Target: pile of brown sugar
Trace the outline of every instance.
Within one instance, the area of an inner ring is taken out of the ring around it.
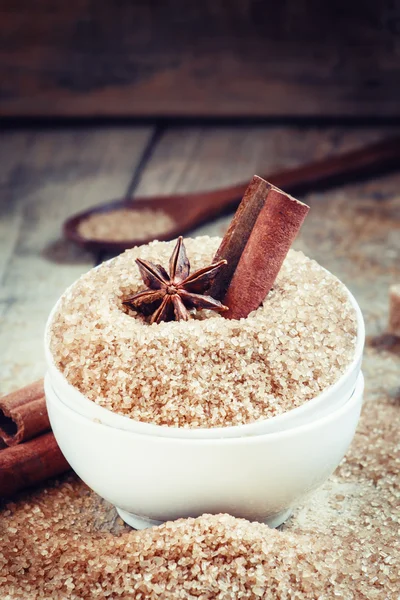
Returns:
[[[62,482],[30,494],[25,494],[4,506],[0,514],[0,597],[4,600],[23,600],[140,599],[229,600],[233,599],[298,600],[398,600],[400,593],[400,542],[398,534],[398,510],[400,499],[398,436],[398,406],[381,392],[373,395],[373,382],[369,380],[369,393],[356,437],[346,458],[333,477],[298,510],[280,532],[266,526],[223,515],[175,521],[149,530],[136,532],[122,525],[113,508],[92,492],[74,476],[70,475]],[[394,382],[389,378],[388,388]]]
[[[137,210],[133,209],[117,209],[105,212],[94,213],[87,218],[81,221],[78,227],[78,231],[83,237],[93,240],[121,241],[130,240],[143,240],[163,234],[174,227],[175,223],[171,216],[159,209],[156,210],[148,209]]]
[[[130,250],[84,275],[64,295],[52,323],[50,346],[56,364],[68,381],[93,401],[109,409],[137,420],[162,425],[194,428],[237,425],[271,417],[298,406],[316,396],[340,377],[353,358],[356,338],[356,315],[344,285],[335,277],[300,252],[290,251],[282,267],[274,286],[261,307],[240,321],[226,319],[212,311],[202,311],[189,321],[172,322],[149,325],[142,316],[133,312],[128,313],[121,301],[144,287],[135,262],[137,256],[166,266],[175,242],[154,242]],[[220,242],[218,238],[202,237],[185,241],[193,270],[210,263]]]

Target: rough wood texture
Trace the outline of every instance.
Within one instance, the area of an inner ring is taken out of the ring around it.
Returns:
[[[337,471],[324,486],[300,506],[284,528],[312,543],[318,530],[318,541],[325,544],[331,560],[333,580],[338,576],[349,581],[349,586],[361,581],[368,591],[353,597],[377,600],[387,597],[388,566],[386,555],[398,562],[398,548],[384,546],[383,538],[394,527],[400,492],[398,482],[398,435],[400,346],[393,337],[385,335],[388,319],[388,287],[399,280],[400,238],[400,173],[380,179],[354,184],[326,193],[310,194],[304,199],[312,208],[294,245],[319,261],[348,285],[361,305],[366,320],[367,340],[363,369],[366,379],[365,405],[359,429],[349,453]],[[137,193],[148,194],[201,189],[230,184],[249,178],[262,167],[292,165],[387,136],[386,129],[346,129],[311,130],[267,128],[170,129],[162,139],[142,177]],[[97,544],[100,560],[107,564],[109,555],[102,556],[107,536],[125,535],[128,544],[130,531],[117,516],[114,508],[90,491],[74,477],[68,475],[53,492],[50,485],[32,494],[23,494],[5,508],[4,520],[10,509],[26,524],[26,501],[45,507],[54,495],[53,505],[66,494],[75,498],[78,518],[64,520],[62,525],[76,537],[73,543],[78,558],[79,544]],[[41,350],[42,316],[34,311],[25,316],[21,320],[4,314],[8,332],[3,332],[2,349],[11,338],[11,333],[22,340],[28,321],[39,319],[41,325],[26,332],[32,352],[24,354],[26,383],[36,375],[35,358]],[[29,295],[48,288],[55,296],[62,291],[68,276],[61,276],[60,270],[71,268],[59,265],[57,269],[23,272],[20,267],[17,275],[28,288]],[[18,346],[14,340],[11,353],[5,350],[9,372],[20,373],[21,367]],[[197,232],[222,235],[229,221],[227,217]],[[337,574],[335,557],[344,552],[349,555],[349,572]],[[58,194],[49,194],[45,185],[46,195],[71,203],[74,197],[58,188]],[[376,566],[376,579],[364,572],[362,560]],[[365,523],[362,540],[354,534],[356,524]],[[31,201],[39,204],[41,182],[37,180],[37,190]],[[8,274],[6,285],[9,295],[12,286],[18,282]],[[12,141],[12,135],[6,148],[21,148],[20,142]],[[15,266],[15,257],[6,261],[7,272]],[[18,184],[14,176],[14,185],[7,184],[8,197]],[[5,215],[13,211],[11,202],[2,209]],[[375,465],[366,464],[373,451]],[[95,179],[90,178],[85,185],[95,185]],[[45,291],[40,291],[40,302],[44,301]],[[5,152],[4,163],[12,164]],[[58,557],[54,557],[54,569],[59,564]],[[29,553],[23,546],[18,552],[26,552],[29,560]],[[21,280],[16,289],[24,288]],[[41,227],[34,221],[32,228]],[[9,222],[19,222],[14,216]],[[48,518],[55,517],[51,509]]]
[[[141,211],[148,212],[150,208],[163,211],[170,217],[171,223],[167,228],[156,234],[160,241],[173,239],[201,225],[212,221],[225,212],[236,209],[243,197],[249,194],[248,181],[238,184],[213,190],[170,195],[163,192],[159,195],[148,197],[135,197],[135,201],[124,198],[101,204],[74,215],[64,222],[63,228],[66,238],[86,249],[95,252],[119,253],[135,246],[151,242],[154,238],[154,230],[148,232],[146,238],[134,239],[133,233],[123,241],[109,239],[103,232],[103,239],[91,239],[81,233],[80,227],[86,221],[100,216],[107,219],[107,214],[119,210],[136,212]],[[352,150],[300,165],[262,173],[263,178],[294,196],[303,195],[311,190],[324,189],[347,182],[385,173],[391,170],[397,170],[400,159],[400,136],[390,136],[390,138]],[[231,224],[232,230],[228,232],[228,238],[223,242],[229,252],[225,257],[231,264],[225,275],[225,284],[221,279],[219,287],[225,288],[236,265],[237,259],[245,243],[251,228],[252,212],[255,219],[256,207],[245,203],[240,210],[245,210],[244,216],[246,223],[242,223],[243,231],[234,232],[240,219]],[[237,240],[227,241],[233,234]],[[215,288],[214,293],[218,297],[220,290]],[[255,175],[253,180],[259,176]]]
[[[8,132],[2,136],[0,147],[0,179],[1,185],[0,208],[0,234],[0,257],[0,347],[2,351],[0,366],[0,393],[7,393],[43,376],[45,367],[43,347],[43,331],[50,309],[64,289],[93,265],[94,257],[60,240],[61,224],[66,217],[84,207],[88,207],[113,197],[124,194],[132,177],[133,172],[151,133],[151,128],[140,128],[128,130],[107,128],[98,130],[85,129],[18,133]]]
[[[286,167],[295,167],[313,160],[319,160],[346,151],[350,151],[399,133],[399,128],[390,127],[370,128],[359,128],[331,127],[321,129],[317,127],[289,127],[275,126],[231,127],[227,126],[209,127],[181,127],[168,129],[155,149],[148,166],[141,177],[136,193],[137,196],[151,196],[161,192],[167,194],[203,191],[228,186],[250,180],[254,173],[274,172]],[[222,236],[231,220],[232,214],[215,220],[215,222],[196,229],[192,235],[213,234]]]
[[[358,0],[350,3],[344,0],[324,4],[323,11],[319,1],[293,0],[282,3],[265,3],[259,0],[244,0],[229,2],[171,0],[161,3],[74,0],[64,3],[50,3],[46,0],[38,0],[33,11],[30,0],[3,0],[0,10],[0,79],[2,83],[0,115],[198,115],[249,115],[253,116],[288,115],[367,115],[378,116],[399,115],[399,42],[398,29],[399,9],[396,3]]]

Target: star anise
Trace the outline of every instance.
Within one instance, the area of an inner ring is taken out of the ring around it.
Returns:
[[[158,323],[162,321],[181,320],[189,320],[189,309],[209,309],[219,311],[225,311],[229,308],[210,296],[204,294],[210,287],[219,271],[228,261],[222,260],[198,270],[190,275],[190,265],[186,252],[182,236],[180,236],[177,242],[169,262],[169,275],[161,265],[138,258],[136,260],[142,279],[148,288],[128,298],[122,302],[129,307],[139,311],[146,315],[152,315],[150,323]]]

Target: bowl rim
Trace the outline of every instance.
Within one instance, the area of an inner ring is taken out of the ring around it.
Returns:
[[[210,439],[244,437],[251,437],[266,434],[268,430],[262,431],[266,427],[271,426],[275,429],[268,434],[272,434],[279,425],[308,413],[312,413],[314,407],[323,404],[330,396],[334,397],[336,393],[352,374],[360,370],[365,340],[365,325],[361,310],[355,298],[343,282],[339,280],[343,286],[356,313],[356,319],[357,333],[353,359],[339,378],[330,386],[326,388],[319,394],[299,406],[267,419],[262,419],[246,424],[223,427],[208,428],[204,427],[194,428],[172,427],[134,420],[131,417],[114,412],[92,401],[70,383],[56,365],[50,349],[50,327],[62,298],[75,283],[74,281],[64,292],[53,307],[46,322],[44,337],[45,355],[49,371],[57,374],[65,389],[70,389],[84,411],[84,406],[92,413],[91,417],[98,419],[110,426],[144,435],[188,439]],[[77,409],[63,399],[63,403],[83,416],[88,416]],[[322,266],[325,271],[330,272]],[[94,268],[99,268],[101,264]]]
[[[218,438],[186,438],[154,436],[149,436],[145,434],[118,428],[105,423],[99,422],[80,414],[72,409],[61,400],[51,384],[50,379],[48,374],[46,374],[44,383],[47,403],[48,389],[50,386],[53,396],[50,402],[54,402],[54,396],[60,404],[63,410],[71,412],[76,418],[86,421],[89,426],[97,427],[99,426],[118,431],[123,435],[131,435],[148,440],[150,438],[152,443],[165,444],[179,443],[178,445],[190,444],[192,446],[203,446],[209,444],[217,446],[225,445],[260,444],[266,438],[270,443],[278,439],[286,439],[292,437],[297,434],[302,434],[322,427],[329,422],[340,418],[359,404],[361,409],[365,384],[363,373],[359,372],[354,392],[349,399],[341,406],[332,412],[312,421],[295,426],[292,428],[271,433],[266,433],[255,436],[245,436]]]

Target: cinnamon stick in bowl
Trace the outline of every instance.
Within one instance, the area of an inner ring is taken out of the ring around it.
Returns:
[[[271,289],[287,254],[309,210],[308,206],[275,187],[270,186],[267,195],[266,201],[261,209],[239,261],[224,300],[229,309],[224,315],[226,318],[239,319],[248,316],[252,311],[257,309],[266,297]]]
[[[246,245],[248,241],[261,210],[265,203],[271,185],[259,176],[254,175],[247,188],[235,214],[213,260],[216,263],[223,259],[227,260],[227,264],[224,269],[214,281],[209,291],[211,296],[220,300],[225,296]]]
[[[220,278],[215,281],[210,291],[212,296],[224,302],[230,309],[223,314],[224,318],[237,319],[246,317],[260,306],[271,289],[287,254],[309,210],[309,206],[282,191],[255,174],[251,181],[215,256],[214,261],[226,259],[227,267]]]

